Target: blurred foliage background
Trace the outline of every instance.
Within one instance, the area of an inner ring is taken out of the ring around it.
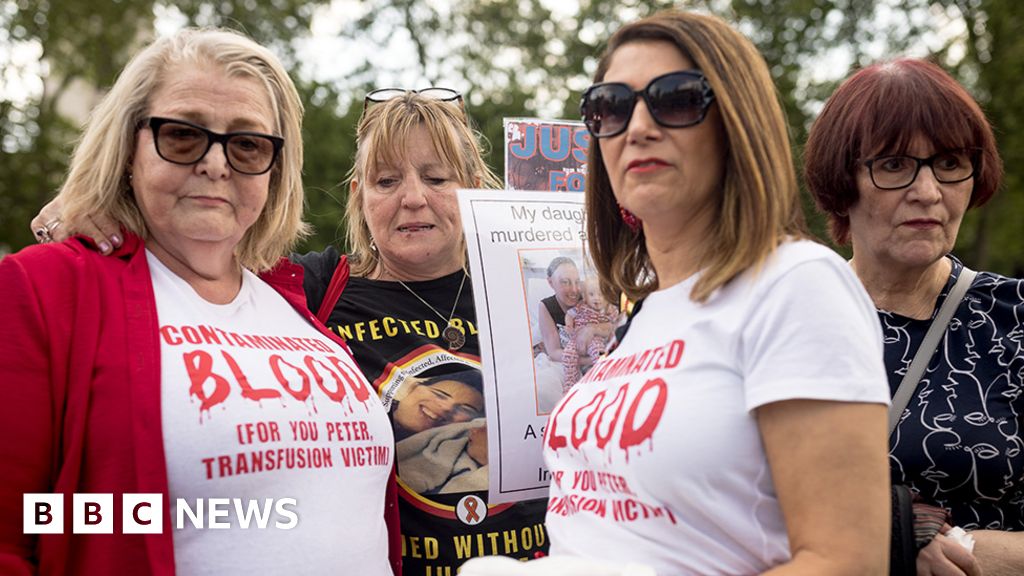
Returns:
[[[472,120],[491,144],[489,164],[503,174],[502,119],[508,117],[576,118],[579,94],[588,85],[604,42],[620,24],[671,5],[714,13],[733,22],[759,46],[770,67],[787,112],[797,163],[808,127],[828,94],[851,70],[881,58],[908,55],[931,58],[953,73],[979,100],[994,125],[1008,172],[1003,191],[989,204],[968,214],[956,251],[972,267],[1024,277],[1024,243],[1016,239],[1024,210],[1024,125],[1024,12],[1020,0],[697,0],[682,3],[631,0],[0,0],[0,251],[13,251],[33,241],[27,222],[60,186],[75,139],[90,109],[136,49],[152,38],[184,25],[217,25],[241,30],[273,49],[291,69],[305,101],[307,216],[318,232],[304,247],[318,249],[331,242],[344,246],[343,204],[346,192],[341,184],[352,163],[356,122],[362,110],[362,95],[374,87],[440,85],[463,91]],[[825,238],[823,222],[808,201],[808,214],[815,232]]]

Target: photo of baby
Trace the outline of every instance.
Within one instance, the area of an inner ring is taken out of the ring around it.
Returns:
[[[545,250],[521,250],[520,260],[531,330],[538,414],[549,413],[556,403],[586,372],[602,354],[620,318],[617,305],[606,301],[601,294],[596,275],[585,259],[581,249],[549,249]]]
[[[594,364],[604,352],[609,340],[609,329],[614,329],[620,317],[618,308],[606,300],[601,292],[597,276],[591,273],[582,283],[582,299],[565,314],[565,328],[569,335],[569,339],[562,352],[563,372],[564,372],[562,386],[563,394],[568,392],[583,375],[584,369]],[[586,354],[589,361],[581,365],[580,354]]]

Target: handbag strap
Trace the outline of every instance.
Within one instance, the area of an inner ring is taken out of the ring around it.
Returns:
[[[333,274],[326,293],[317,313],[317,319],[325,325],[349,278],[350,274],[349,264],[346,255],[342,255],[336,268]]]
[[[956,282],[950,291],[929,328],[898,388],[892,399],[889,414],[889,435],[893,433],[905,408],[908,404],[936,349],[952,317],[976,276],[976,272],[964,266]]]

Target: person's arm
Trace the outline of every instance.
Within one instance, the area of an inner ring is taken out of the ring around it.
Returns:
[[[22,517],[23,497],[25,493],[53,493],[51,482],[52,452],[54,448],[52,410],[55,404],[50,383],[51,372],[61,369],[58,363],[51,358],[45,328],[45,312],[28,273],[17,254],[0,260],[0,284],[5,292],[0,307],[0,324],[7,334],[0,348],[0,395],[4,400],[0,405],[0,504],[0,573],[18,575],[34,574],[38,571],[37,536],[23,534]],[[54,313],[66,314],[66,309]]]
[[[764,405],[756,409],[756,416],[786,526],[792,557],[790,561],[764,573],[771,576],[802,575],[809,576],[887,574],[891,523],[888,464],[886,456],[886,406],[879,404],[809,400],[785,400]]]
[[[886,421],[888,392],[880,327],[876,311],[862,286],[845,262],[830,253],[786,267],[777,274],[769,268],[762,272],[764,290],[751,296],[739,348],[747,404],[756,419],[789,540],[791,559],[766,573],[773,575],[883,575],[888,572],[891,523],[891,495]],[[820,250],[807,244],[792,247],[794,257]],[[784,264],[789,255],[784,253],[779,260]]]
[[[596,336],[602,337],[606,339],[610,338],[615,328],[611,323],[603,322],[601,323],[591,324],[581,327],[577,332],[575,336],[577,345],[577,349],[585,352],[591,340]],[[590,358],[589,354],[584,353],[580,355],[579,363],[582,369],[593,365],[593,359]]]
[[[538,321],[545,352],[552,362],[562,362],[562,348],[557,327],[542,300],[538,304]]]
[[[974,555],[981,569],[980,573],[986,576],[1019,576],[1024,573],[1024,532],[1014,532],[995,530],[976,530],[969,532],[975,539]]]
[[[580,330],[584,339],[588,342],[594,337],[610,338],[614,331],[614,324],[609,322],[601,322],[592,324],[586,326]]]
[[[29,224],[33,232],[47,226],[54,241],[60,242],[76,234],[91,238],[103,254],[111,254],[114,248],[120,246],[123,240],[118,223],[105,217],[87,215],[83,219],[74,221],[64,221],[62,214],[62,203],[59,194],[41,209],[39,213]],[[59,221],[59,225],[53,225]]]

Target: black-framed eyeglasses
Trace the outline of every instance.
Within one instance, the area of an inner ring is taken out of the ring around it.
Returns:
[[[638,98],[643,99],[651,116],[659,125],[670,128],[681,128],[699,124],[705,119],[708,109],[715,98],[714,94],[704,75],[695,69],[668,73],[652,79],[643,90],[634,90],[626,83],[612,82],[594,84],[583,93],[580,109],[583,120],[591,135],[598,139],[616,136],[624,132],[629,124]]]
[[[965,181],[973,177],[980,162],[980,153],[975,149],[941,151],[927,158],[922,158],[906,155],[881,155],[862,161],[868,169],[873,185],[881,190],[894,190],[909,187],[916,179],[922,166],[928,166],[939,183],[952,184]]]
[[[373,104],[381,103],[413,93],[429,99],[445,102],[457,102],[461,110],[465,110],[462,94],[454,89],[439,87],[429,87],[420,90],[416,90],[400,88],[384,88],[376,89],[368,93],[364,99],[364,112]]]
[[[284,139],[280,137],[256,132],[242,131],[220,134],[193,123],[182,120],[158,117],[151,117],[144,121],[152,131],[157,154],[166,161],[181,165],[193,165],[201,161],[216,142],[221,144],[230,167],[238,173],[248,175],[262,175],[271,169],[284,144]]]

